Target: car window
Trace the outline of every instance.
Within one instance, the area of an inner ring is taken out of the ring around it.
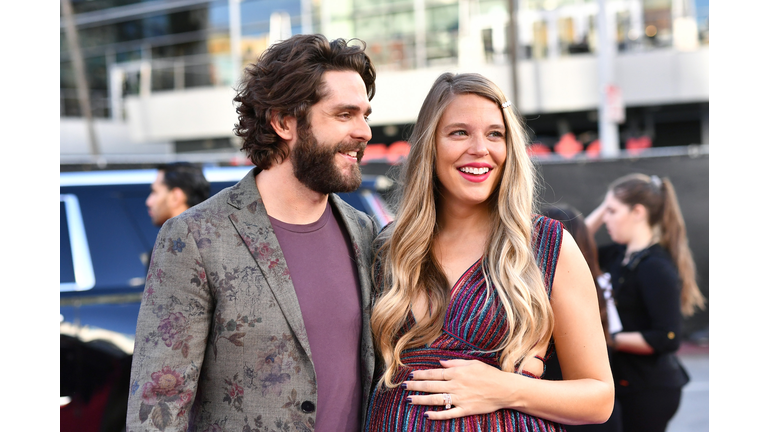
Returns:
[[[66,205],[63,200],[60,203],[60,283],[75,283],[74,266],[72,255],[70,237],[66,212]]]
[[[147,269],[147,260],[155,241],[159,229],[153,226],[143,203],[148,193],[148,185],[114,185],[70,187],[61,187],[62,192],[69,191],[78,197],[82,213],[82,218],[87,234],[98,289],[123,289],[143,286]]]
[[[60,261],[60,291],[79,291],[94,288],[95,280],[92,261],[78,196],[71,194],[60,194],[60,240],[61,244]]]

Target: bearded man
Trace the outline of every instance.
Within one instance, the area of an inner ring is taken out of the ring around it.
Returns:
[[[369,322],[371,297],[370,265],[371,243],[379,228],[373,219],[349,206],[333,193],[357,190],[361,182],[360,161],[372,131],[366,122],[375,90],[375,71],[363,47],[351,45],[341,39],[329,42],[322,35],[299,35],[271,46],[247,72],[235,98],[239,120],[234,132],[244,140],[243,148],[256,167],[243,180],[168,222],[161,229],[153,253],[137,327],[126,430],[223,431],[360,431],[372,382],[374,354]]]

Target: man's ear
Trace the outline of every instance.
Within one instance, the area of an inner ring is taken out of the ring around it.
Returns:
[[[183,190],[179,187],[175,187],[169,191],[172,202],[171,208],[175,208],[174,209],[182,207],[186,210],[187,204],[187,197]]]
[[[297,122],[296,117],[273,112],[272,111],[270,123],[274,130],[283,141],[290,144],[296,137]]]

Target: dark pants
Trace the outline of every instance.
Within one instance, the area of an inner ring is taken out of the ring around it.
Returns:
[[[680,404],[681,388],[653,388],[624,394],[617,394],[617,403],[620,404],[623,432],[665,432],[668,423],[676,412]]]

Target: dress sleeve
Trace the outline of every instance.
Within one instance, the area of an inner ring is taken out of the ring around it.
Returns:
[[[153,253],[138,319],[132,367],[126,431],[187,431],[188,419],[197,389],[201,366],[203,362],[211,317],[212,301],[203,261],[192,234],[183,220],[175,218],[164,224],[158,236]]]
[[[541,272],[548,296],[550,297],[557,264],[562,243],[563,227],[562,223],[556,220],[544,216],[536,215],[533,220],[533,229],[532,248],[535,255],[537,264]]]
[[[675,352],[680,346],[680,341],[682,326],[682,318],[680,306],[680,285],[678,273],[672,264],[666,260],[658,258],[650,258],[643,261],[638,267],[637,276],[641,294],[650,320],[651,328],[640,332],[650,346],[658,353]]]

